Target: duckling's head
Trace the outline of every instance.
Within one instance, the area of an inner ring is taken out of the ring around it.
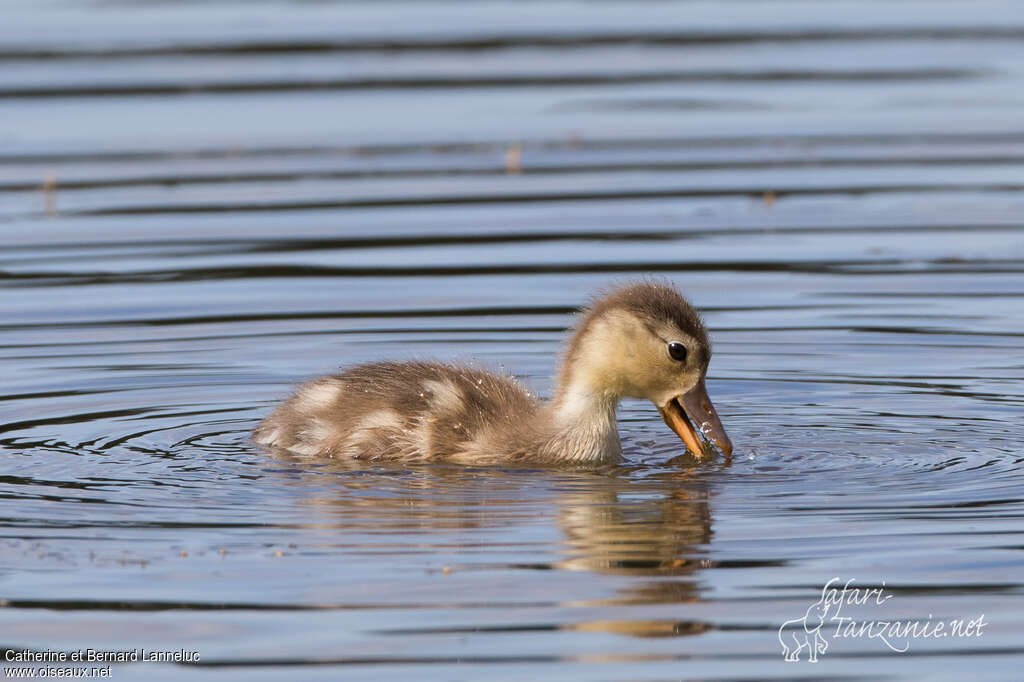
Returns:
[[[666,422],[698,458],[704,455],[698,432],[710,439],[728,456],[733,448],[706,390],[705,377],[711,357],[711,347],[706,330],[698,314],[676,289],[666,284],[645,281],[621,287],[594,302],[585,312],[569,344],[562,367],[556,406],[570,413],[587,411],[595,404],[615,405],[624,397],[644,398],[653,402]]]

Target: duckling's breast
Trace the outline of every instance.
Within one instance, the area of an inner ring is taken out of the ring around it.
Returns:
[[[469,368],[422,362],[400,363],[383,362],[357,366],[337,375],[318,378],[300,387],[293,396],[267,417],[254,434],[255,441],[304,455],[371,460],[406,459],[484,458],[523,447],[517,440],[529,440],[538,415],[539,403],[513,379]]]

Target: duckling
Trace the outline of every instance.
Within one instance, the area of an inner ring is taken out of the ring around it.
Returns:
[[[564,352],[553,399],[540,402],[512,378],[477,369],[430,362],[375,362],[309,381],[265,419],[254,432],[255,442],[308,456],[367,460],[444,461],[468,464],[535,462],[599,465],[619,461],[622,453],[614,411],[623,397],[645,398],[654,403],[664,420],[698,459],[706,454],[694,424],[729,457],[733,449],[705,388],[705,377],[712,352],[707,333],[698,314],[673,286],[647,281],[625,285],[596,300],[584,311]]]

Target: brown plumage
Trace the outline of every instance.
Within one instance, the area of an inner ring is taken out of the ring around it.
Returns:
[[[370,460],[440,460],[478,464],[517,461],[568,462],[595,464],[616,461],[621,455],[614,410],[623,397],[649,398],[660,410],[664,419],[699,458],[705,453],[693,421],[728,454],[732,449],[703,386],[710,355],[710,343],[698,314],[674,288],[663,284],[641,282],[619,288],[592,303],[581,319],[566,349],[554,400],[540,402],[512,378],[476,369],[431,362],[381,362],[362,365],[305,383],[254,431],[255,441],[303,455]]]

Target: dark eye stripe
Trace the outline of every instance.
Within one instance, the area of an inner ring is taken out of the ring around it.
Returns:
[[[676,342],[672,342],[668,344],[668,350],[670,357],[674,360],[682,362],[686,360],[687,354],[687,349],[682,343]]]

